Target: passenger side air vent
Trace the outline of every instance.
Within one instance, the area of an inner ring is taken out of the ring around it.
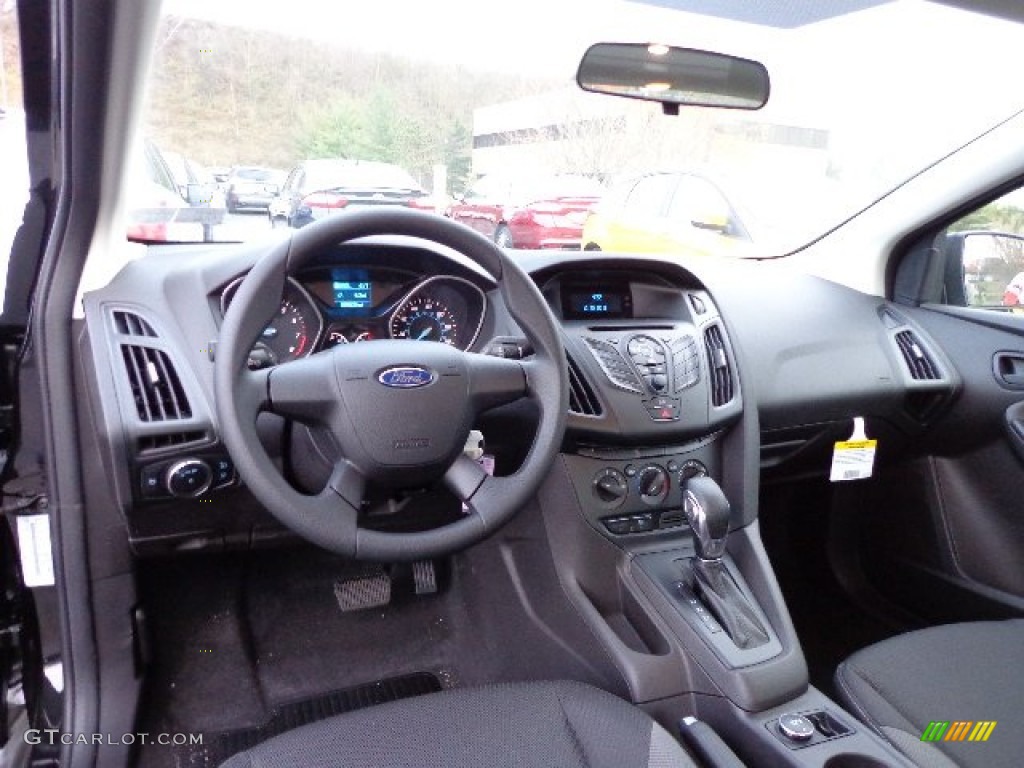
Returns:
[[[139,417],[143,422],[156,422],[175,421],[191,417],[192,412],[179,378],[168,356],[164,351],[150,347],[123,343],[120,347],[126,372]]]
[[[575,361],[571,356],[567,356],[569,383],[569,410],[573,413],[589,416],[599,416],[603,412],[600,404],[593,390]]]
[[[912,378],[916,380],[938,380],[942,377],[935,363],[921,345],[912,331],[904,330],[895,334],[895,339],[907,365]]]
[[[716,407],[724,406],[734,398],[734,388],[731,368],[725,344],[723,333],[719,325],[715,324],[707,327],[704,333],[704,339],[708,360],[711,378],[711,394],[712,404]]]
[[[595,358],[610,381],[619,388],[642,395],[645,390],[639,378],[613,344],[603,340],[591,338],[585,340]]]
[[[125,335],[145,337],[156,337],[156,333],[152,327],[141,317],[133,313],[122,310],[113,311],[113,320],[116,331],[120,334]]]

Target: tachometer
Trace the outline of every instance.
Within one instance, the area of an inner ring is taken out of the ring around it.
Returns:
[[[285,287],[284,295],[277,310],[258,338],[249,356],[248,365],[251,369],[265,368],[305,356],[312,352],[322,332],[323,320],[312,300],[300,285],[289,279]],[[222,294],[222,309],[225,313],[241,282],[240,278],[227,287]]]
[[[396,310],[391,319],[389,329],[392,338],[437,341],[455,346],[458,335],[457,322],[451,310],[443,303],[429,296],[414,296]]]
[[[293,299],[285,298],[281,303],[278,311],[271,322],[261,334],[260,341],[272,351],[279,362],[298,358],[309,352],[316,337],[317,329],[311,326],[310,320]]]

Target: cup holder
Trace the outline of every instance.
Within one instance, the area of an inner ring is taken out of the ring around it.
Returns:
[[[843,753],[830,758],[824,763],[824,768],[891,768],[891,764],[883,762],[875,758],[860,754],[850,753]]]

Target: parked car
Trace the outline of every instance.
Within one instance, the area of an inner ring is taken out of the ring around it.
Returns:
[[[273,169],[257,166],[236,166],[231,171],[225,183],[226,206],[230,213],[242,209],[267,210],[269,205],[280,192],[282,173]]]
[[[231,173],[231,166],[211,166],[207,169],[218,184],[226,185]]]
[[[212,180],[196,165],[179,155],[162,151],[155,143],[146,139],[134,153],[129,173],[128,188],[129,219],[127,229],[129,239],[147,242],[210,241],[214,239],[213,228],[222,222],[224,217],[223,195]]]
[[[698,174],[682,172],[656,172],[635,177],[614,186],[592,210],[583,227],[582,248],[589,251],[601,250],[639,253],[736,254],[748,248],[753,240],[751,217],[742,213],[714,182]]]
[[[416,180],[405,170],[395,165],[381,162],[343,159],[313,159],[300,164],[289,173],[279,197],[269,205],[269,215],[273,226],[298,228],[342,210],[368,206],[401,205],[433,211],[434,202]]]
[[[569,174],[538,176],[507,176],[492,174],[483,177],[474,184],[462,199],[448,208],[448,216],[477,230],[503,247],[530,249],[579,249],[583,224],[591,207],[600,199],[603,189],[600,183],[587,177]]]

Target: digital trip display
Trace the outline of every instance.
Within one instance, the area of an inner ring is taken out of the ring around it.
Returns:
[[[372,306],[372,285],[366,270],[336,270],[331,272],[333,301],[334,307],[347,313],[362,315],[368,313]]]
[[[572,287],[563,292],[563,314],[570,319],[606,318],[621,318],[630,316],[631,303],[628,291],[620,287],[602,286],[591,286],[587,287]]]

